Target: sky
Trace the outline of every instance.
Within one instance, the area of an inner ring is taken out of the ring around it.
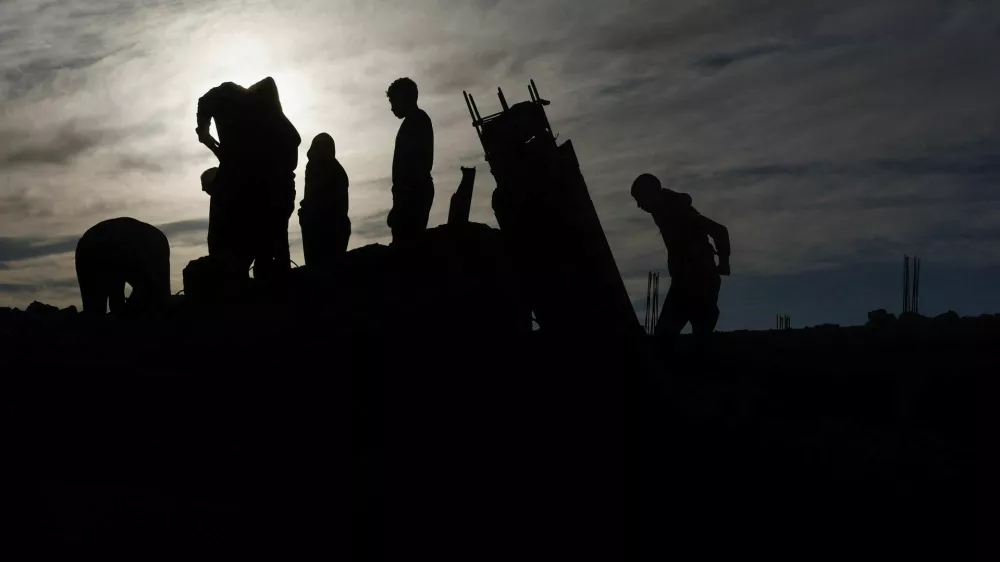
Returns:
[[[398,120],[390,113],[384,90],[398,76],[412,77],[435,128],[435,200],[429,224],[442,224],[462,166],[478,167],[471,219],[497,226],[489,204],[494,184],[461,95],[472,92],[483,114],[499,111],[498,85],[511,103],[527,99],[528,79],[535,79],[560,142],[571,138],[600,218],[640,320],[644,317],[647,271],[661,271],[661,301],[667,289],[666,252],[652,219],[636,207],[628,188],[638,173],[654,173],[669,188],[691,194],[697,210],[730,228],[733,276],[723,279],[720,330],[771,328],[776,314],[789,314],[794,327],[826,323],[861,324],[873,308],[900,312],[903,254],[921,256],[921,313],[1000,313],[1000,26],[1000,4],[984,1],[913,0],[905,2],[782,0],[524,1],[146,0],[90,0],[85,3],[6,0],[0,4],[0,306],[24,307],[33,301],[80,306],[73,256],[76,241],[86,229],[104,219],[126,215],[161,227],[171,242],[172,291],[182,289],[181,272],[189,261],[206,254],[208,198],[200,189],[199,175],[216,161],[194,134],[197,99],[225,80],[249,85],[268,75],[276,78],[285,112],[303,137],[296,182],[300,199],[308,142],[321,131],[332,135],[351,184],[352,248],[391,241],[384,221],[391,203],[389,175]],[[289,225],[293,260],[302,264],[301,234],[294,213]]]

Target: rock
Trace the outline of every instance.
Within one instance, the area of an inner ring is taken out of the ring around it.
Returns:
[[[190,261],[183,271],[184,297],[197,302],[223,301],[246,288],[249,279],[246,272],[235,271],[226,267],[224,263],[213,256],[206,256]]]
[[[940,323],[957,323],[960,319],[959,315],[955,312],[951,310],[946,312],[938,315],[933,318],[934,321]]]
[[[59,310],[57,306],[49,305],[38,301],[34,301],[26,308],[26,313],[38,316],[59,314]]]
[[[880,327],[894,324],[896,320],[895,316],[884,309],[877,309],[879,310],[872,311],[868,313],[868,326]]]

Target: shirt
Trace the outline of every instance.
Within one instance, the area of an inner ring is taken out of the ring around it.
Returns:
[[[348,194],[349,180],[346,172],[337,159],[333,157],[310,159],[306,166],[305,177],[305,192],[301,207],[305,207],[328,210],[337,215],[347,215],[349,211],[349,199]]]
[[[717,272],[714,256],[718,254],[721,258],[728,259],[730,252],[729,236],[726,227],[703,216],[691,205],[691,197],[687,194],[664,189],[659,194],[659,200],[651,213],[659,229],[668,252],[668,270],[671,276]],[[715,249],[709,241],[709,236],[715,244]]]
[[[399,129],[396,137],[392,168],[392,182],[394,187],[408,187],[431,180],[431,172],[433,164],[434,138],[432,123],[428,115],[422,109],[416,109],[412,114],[404,119]]]

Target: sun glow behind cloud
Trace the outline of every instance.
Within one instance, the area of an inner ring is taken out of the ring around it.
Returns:
[[[261,39],[277,32],[273,29],[268,30],[256,25],[244,24],[235,29],[212,35],[210,44],[201,48],[199,60],[189,69],[190,83],[201,85],[200,93],[192,92],[194,100],[206,91],[224,81],[231,81],[247,88],[268,76],[272,77],[278,86],[282,108],[293,124],[306,123],[315,120],[316,95],[317,87],[304,69],[296,65],[287,52],[282,49],[282,41]]]
[[[635,209],[626,188],[638,172],[657,173],[670,187],[691,193],[700,211],[727,224],[733,234],[733,275],[723,292],[723,327],[739,327],[772,317],[775,306],[803,321],[810,310],[827,322],[835,311],[820,311],[814,303],[822,294],[803,294],[801,313],[788,303],[788,292],[773,289],[776,275],[833,275],[831,268],[854,268],[867,276],[854,284],[876,305],[885,306],[873,289],[884,276],[887,295],[895,288],[896,275],[871,273],[871,264],[889,263],[904,253],[920,255],[928,267],[927,296],[951,300],[970,292],[933,288],[933,274],[947,263],[975,269],[996,264],[998,202],[993,188],[1000,173],[996,152],[998,75],[990,64],[1000,47],[996,6],[915,0],[905,10],[853,0],[832,4],[814,0],[787,0],[749,6],[741,0],[601,3],[584,0],[538,3],[324,0],[95,0],[83,4],[8,0],[0,5],[0,285],[9,287],[0,304],[23,305],[35,298],[60,304],[77,302],[71,255],[32,250],[34,243],[58,247],[101,219],[125,215],[156,224],[169,224],[175,287],[186,260],[203,255],[208,199],[200,190],[198,175],[217,161],[194,135],[197,99],[225,80],[248,85],[272,75],[285,111],[303,138],[296,184],[300,198],[308,144],[317,133],[330,132],[351,181],[352,247],[389,240],[384,218],[391,204],[388,178],[398,121],[389,112],[384,90],[395,77],[412,76],[420,86],[420,102],[435,122],[435,201],[430,223],[443,223],[460,164],[478,166],[471,219],[495,224],[489,202],[493,184],[462,99],[462,89],[474,93],[484,113],[498,110],[494,88],[501,85],[511,101],[525,100],[524,83],[534,77],[550,105],[550,120],[563,139],[573,139],[594,202],[633,297],[644,298],[646,271],[663,268],[664,249],[651,221]],[[850,319],[864,318],[865,306],[839,299]],[[301,256],[295,215],[289,223],[293,256]],[[979,291],[967,299],[977,304],[994,291]]]

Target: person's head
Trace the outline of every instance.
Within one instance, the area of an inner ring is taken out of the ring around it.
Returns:
[[[203,191],[211,194],[212,190],[212,186],[219,168],[213,167],[204,171],[201,175],[200,179]]]
[[[246,89],[251,94],[259,109],[281,113],[282,109],[276,83],[272,77],[266,77]]]
[[[311,160],[316,158],[329,157],[336,158],[335,146],[335,142],[329,134],[324,132],[315,136],[307,153],[307,157]]]
[[[396,80],[390,84],[386,94],[390,102],[393,114],[400,118],[404,118],[410,114],[417,106],[418,91],[415,82],[409,78],[404,77]]]
[[[662,188],[660,181],[653,174],[644,173],[637,177],[634,181],[631,187],[631,194],[635,200],[639,208],[647,212],[651,212],[655,201]]]

